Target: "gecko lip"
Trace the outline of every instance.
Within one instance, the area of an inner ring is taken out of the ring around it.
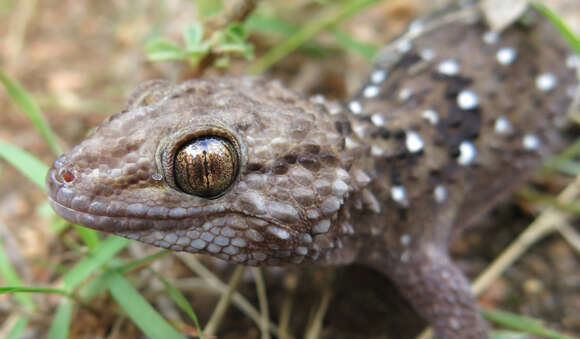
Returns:
[[[70,186],[59,179],[59,169],[52,167],[47,176],[46,182],[49,203],[58,215],[71,222],[99,230],[111,232],[130,230],[173,229],[180,229],[201,226],[205,220],[205,213],[196,213],[192,210],[186,209],[168,209],[151,207],[140,204],[127,204],[109,199],[105,200],[83,195],[70,188]]]
[[[250,217],[241,212],[229,210],[220,205],[216,205],[212,208],[206,207],[175,208],[153,207],[140,204],[130,204],[110,199],[95,198],[83,195],[71,188],[69,184],[59,180],[59,169],[52,167],[48,174],[46,182],[49,203],[58,215],[73,223],[86,226],[97,230],[115,233],[129,231],[174,230],[202,228],[210,219],[219,219],[219,216],[232,215],[242,215],[245,220],[259,226],[276,225],[276,223],[256,217]],[[245,229],[252,226],[231,224],[233,228]],[[210,215],[215,217],[209,218]]]

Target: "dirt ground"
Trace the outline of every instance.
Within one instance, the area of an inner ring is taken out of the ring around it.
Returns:
[[[144,47],[147,38],[160,30],[177,41],[182,27],[196,19],[196,10],[191,1],[150,1],[0,0],[0,67],[24,85],[33,95],[64,146],[69,147],[81,140],[88,131],[111,114],[120,110],[130,90],[141,81],[154,78],[183,79],[187,71],[181,63],[148,63]],[[292,301],[290,328],[295,337],[302,337],[325,291],[332,291],[332,298],[323,322],[322,337],[327,338],[408,338],[421,331],[423,323],[398,294],[389,281],[375,272],[362,267],[351,266],[336,269],[265,269],[271,317],[276,323],[289,297]],[[481,304],[541,319],[551,327],[571,335],[580,336],[580,256],[557,234],[540,242],[529,251],[480,298]],[[73,230],[56,235],[51,230],[52,221],[45,194],[5,162],[0,161],[0,235],[11,259],[27,285],[56,285],[63,268],[72,265],[84,249],[74,249],[69,245],[78,237]],[[367,60],[357,54],[338,50],[330,57],[296,53],[286,58],[268,72],[268,76],[279,78],[296,90],[310,94],[321,92],[331,98],[344,98],[354,91],[369,68]],[[470,277],[475,277],[533,220],[535,209],[516,198],[505,204],[454,243],[453,254]],[[359,40],[379,45],[404,30],[410,21],[428,10],[436,2],[425,0],[393,0],[382,2],[346,21],[340,28]],[[114,301],[106,295],[100,295],[93,304],[93,312],[79,306],[75,310],[71,331],[71,338],[131,338],[143,336],[129,320],[121,320]],[[48,146],[4,90],[0,90],[0,140],[20,147],[36,155],[48,165],[55,160]],[[205,289],[186,286],[193,273],[175,256],[166,256],[152,264],[153,268],[180,287],[192,303],[202,323],[211,315],[218,297]],[[230,308],[218,333],[220,338],[258,338],[261,334],[256,324],[235,308]],[[168,300],[158,284],[147,284],[150,278],[145,271],[134,275],[138,289],[169,319],[187,319]],[[26,333],[28,338],[44,337],[59,299],[56,295],[34,295],[42,310],[33,319]],[[304,0],[294,2],[270,1],[270,7],[290,22],[302,20],[315,12],[317,7]],[[575,0],[545,1],[562,14],[576,32],[580,34],[580,4]],[[10,318],[16,304],[11,296],[0,294],[0,325]],[[254,305],[258,304],[253,278],[247,270],[240,290]],[[226,70],[210,69],[206,75],[243,74],[248,61],[237,60]],[[204,262],[226,281],[233,268],[217,260],[204,258]],[[142,256],[157,251],[149,246],[135,243],[122,255],[126,257]],[[256,36],[257,56],[271,45],[270,38]],[[567,178],[551,177],[549,185],[556,192],[566,184]],[[322,34],[316,41],[332,45],[334,39],[328,34]]]

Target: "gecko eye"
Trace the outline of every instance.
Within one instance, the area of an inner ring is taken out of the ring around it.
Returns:
[[[173,171],[176,184],[183,192],[197,196],[210,199],[219,197],[229,188],[234,181],[237,175],[239,167],[239,157],[233,144],[228,140],[222,137],[209,135],[196,138],[183,145],[175,154]]]

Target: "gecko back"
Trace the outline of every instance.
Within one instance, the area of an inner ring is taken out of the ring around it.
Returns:
[[[420,314],[431,322],[438,338],[484,338],[486,334],[469,291],[469,283],[450,260],[447,252],[450,239],[488,210],[539,167],[543,159],[563,148],[570,139],[566,137],[568,108],[576,92],[578,60],[548,21],[531,9],[518,21],[501,33],[490,32],[483,19],[483,14],[474,6],[443,13],[411,25],[408,32],[384,48],[366,84],[346,105],[351,114],[351,145],[367,145],[369,156],[363,160],[373,182],[358,197],[363,202],[351,209],[359,231],[369,236],[359,246],[359,261],[385,273],[392,278]],[[368,212],[374,201],[378,203],[374,213]]]
[[[560,150],[569,142],[566,132],[568,125],[568,109],[576,90],[578,58],[558,35],[550,23],[534,11],[527,12],[522,20],[501,33],[494,33],[487,28],[480,11],[469,8],[442,15],[424,22],[416,21],[407,33],[384,48],[365,85],[346,105],[351,114],[351,135],[347,135],[347,144],[360,151],[366,149],[369,156],[359,161],[367,163],[361,167],[372,169],[373,194],[387,212],[379,213],[389,228],[401,221],[405,224],[403,232],[413,232],[412,224],[420,224],[418,232],[424,233],[423,225],[452,198],[454,206],[461,206],[454,224],[460,229],[468,225],[537,168],[542,160]],[[415,218],[421,219],[423,214],[429,215],[426,220],[414,222]]]

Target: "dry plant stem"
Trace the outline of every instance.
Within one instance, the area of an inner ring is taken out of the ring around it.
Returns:
[[[289,326],[292,313],[293,306],[294,292],[297,286],[298,280],[298,275],[294,272],[290,272],[286,275],[285,280],[286,292],[284,298],[282,302],[279,319],[280,332],[279,339],[290,339],[289,330]]]
[[[327,311],[329,305],[332,298],[332,291],[329,285],[323,291],[321,301],[313,317],[310,322],[310,325],[305,335],[305,339],[316,339],[320,338],[320,334],[322,329],[322,323],[325,315]]]
[[[227,8],[223,11],[217,16],[213,17],[207,21],[206,26],[209,32],[207,33],[210,35],[215,31],[221,29],[229,24],[229,23],[234,22],[242,21],[253,11],[257,4],[258,0],[237,0],[233,1],[229,1]]]
[[[213,336],[217,330],[230,303],[233,294],[238,285],[241,280],[242,274],[246,266],[237,265],[230,279],[227,292],[221,296],[221,297],[203,332],[206,336]]]
[[[567,215],[563,212],[551,206],[545,211],[513,242],[510,245],[472,284],[472,290],[475,295],[480,295],[509,267],[532,245],[547,235],[557,230],[567,223]],[[580,175],[570,184],[566,188],[558,197],[559,203],[570,203],[574,201],[580,193]]]
[[[215,32],[226,27],[229,24],[233,22],[240,22],[245,20],[249,14],[251,14],[257,4],[258,0],[237,0],[233,1],[230,1],[228,7],[218,15],[208,20],[205,24],[206,30],[204,34],[206,38],[211,36]],[[194,78],[202,75],[206,69],[212,65],[218,56],[213,52],[211,51],[201,59],[196,69],[191,72],[186,78]]]
[[[179,253],[175,255],[180,258],[185,265],[201,277],[203,280],[200,284],[200,279],[191,279],[183,280],[183,279],[176,283],[176,287],[180,287],[180,289],[189,289],[200,288],[221,294],[227,293],[228,287],[224,283],[198,261],[196,257],[193,255],[185,253]],[[235,292],[232,298],[233,303],[237,306],[240,311],[254,321],[260,327],[261,318],[260,314],[252,304],[243,296],[239,293]],[[273,322],[269,322],[269,329],[270,333],[279,337],[280,337],[279,328]],[[182,281],[188,282],[184,284],[179,283]],[[287,336],[287,339],[294,339],[291,337]]]
[[[559,227],[559,231],[561,234],[570,245],[574,248],[576,252],[580,253],[580,234],[569,224],[564,224]]]
[[[549,234],[558,230],[569,243],[573,247],[578,251],[580,247],[580,237],[568,223],[566,213],[554,207],[551,207],[546,210],[531,224],[509,246],[472,284],[472,292],[477,296],[484,292],[492,283],[534,244]],[[580,194],[580,175],[572,183],[567,186],[557,199],[559,203],[568,204],[574,202]],[[425,339],[433,337],[431,329],[427,329],[420,334],[416,339]]]
[[[271,339],[268,330],[269,318],[268,301],[265,284],[262,273],[260,268],[252,267],[251,269],[255,280],[259,303],[260,304],[261,318],[260,326],[261,334],[262,339]]]

